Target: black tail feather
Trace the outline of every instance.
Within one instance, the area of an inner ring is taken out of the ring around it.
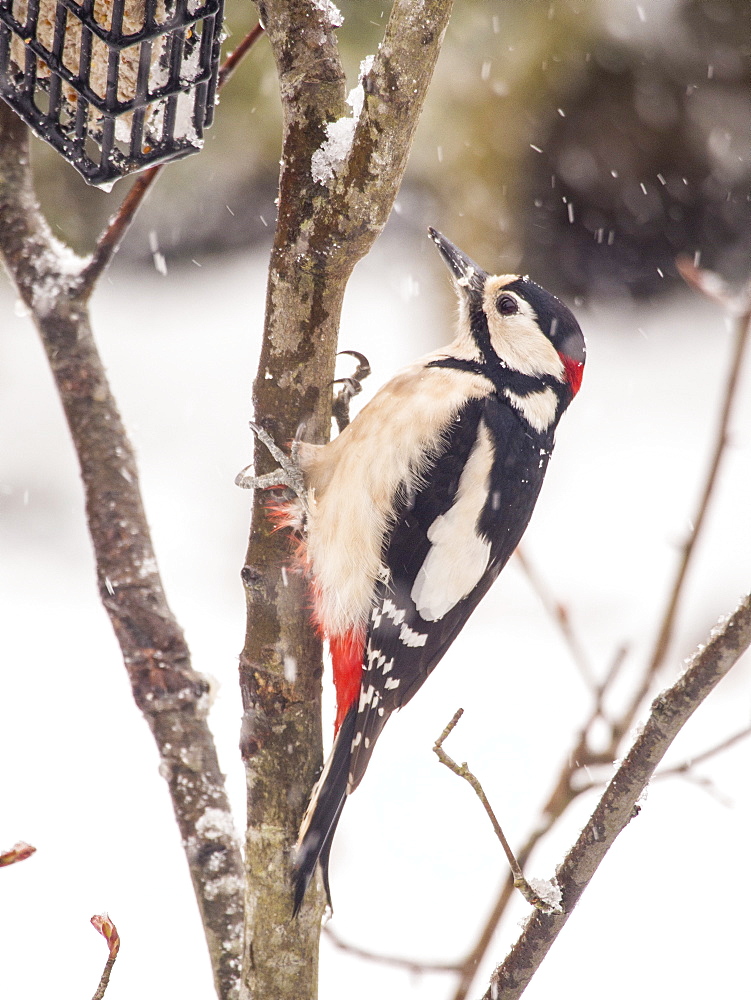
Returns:
[[[346,798],[352,743],[354,736],[357,708],[355,704],[345,716],[336,738],[332,751],[319,780],[312,792],[310,804],[303,820],[293,870],[294,899],[292,915],[297,915],[318,862],[320,862],[327,899],[331,907],[331,901],[328,874],[329,857],[333,838]]]

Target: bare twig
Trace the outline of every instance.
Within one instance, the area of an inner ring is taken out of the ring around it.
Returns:
[[[396,968],[400,968],[415,974],[428,973],[455,973],[461,970],[461,965],[454,963],[447,963],[422,961],[383,954],[378,954],[345,942],[327,924],[323,929],[323,933],[336,948],[363,960]]]
[[[613,758],[607,753],[593,751],[590,746],[590,735],[592,726],[602,715],[602,702],[615,681],[626,658],[627,648],[618,649],[604,678],[597,685],[593,693],[594,701],[590,714],[576,736],[574,744],[566,756],[554,784],[553,789],[541,811],[540,821],[516,853],[520,868],[524,868],[537,844],[546,835],[572,803],[588,789],[588,785],[576,782],[576,776],[591,766],[610,762]],[[468,994],[478,968],[488,949],[502,917],[507,909],[515,888],[513,874],[503,883],[490,913],[474,945],[461,964],[461,971],[452,1000],[465,1000]]]
[[[112,216],[100,237],[93,253],[80,275],[80,290],[85,297],[91,294],[99,278],[109,265],[117,251],[137,211],[143,202],[146,194],[161,172],[164,164],[159,164],[149,168],[139,175],[126,195],[116,213]]]
[[[566,606],[557,600],[527,556],[524,548],[520,546],[515,550],[515,555],[532,588],[538,596],[546,611],[559,629],[568,649],[586,684],[592,689],[596,688],[595,674],[582,643],[573,626]]]
[[[120,938],[116,927],[107,914],[94,915],[91,919],[92,925],[107,941],[109,951],[107,960],[102,973],[99,984],[91,1000],[103,1000],[119,950],[120,944]]]
[[[221,89],[237,68],[245,56],[254,44],[263,33],[263,25],[259,22],[250,30],[233,52],[229,53],[219,71],[218,78],[217,88]]]
[[[110,955],[106,962],[97,988],[91,1000],[102,1000],[109,984],[110,977],[116,960],[116,956]]]
[[[462,716],[464,711],[461,707],[456,712],[435,742],[433,749],[441,763],[447,767],[454,773],[468,782],[476,793],[489,817],[495,833],[501,844],[514,877],[515,885],[526,881],[518,863],[478,779],[468,768],[466,761],[459,766],[443,749],[443,743],[453,730]]]
[[[557,911],[557,903],[552,903],[548,892],[541,892],[543,883],[536,880],[534,886],[526,879],[490,804],[479,780],[468,768],[467,763],[457,764],[443,749],[443,744],[455,727],[463,714],[463,709],[459,708],[435,742],[433,749],[440,761],[454,773],[468,782],[474,790],[481,802],[490,820],[496,835],[501,844],[512,872],[514,888],[518,889],[530,905],[545,912]]]
[[[668,768],[661,769],[656,773],[655,778],[661,778],[686,775],[692,771],[697,765],[705,762],[715,757],[751,736],[751,724],[727,738],[698,754],[694,755],[690,758]]]
[[[625,647],[618,650],[603,680],[598,684],[594,694],[594,703],[589,717],[577,735],[574,745],[566,756],[553,788],[541,812],[540,821],[516,853],[519,867],[523,870],[537,845],[556,823],[574,800],[585,792],[587,785],[574,783],[576,775],[591,765],[603,763],[603,755],[594,753],[589,746],[589,736],[592,725],[601,715],[603,699],[617,677],[621,667],[625,660],[627,651]],[[498,926],[511,900],[515,886],[513,873],[503,883],[494,904],[474,945],[461,964],[461,971],[452,1000],[466,1000],[479,966],[490,946]]]

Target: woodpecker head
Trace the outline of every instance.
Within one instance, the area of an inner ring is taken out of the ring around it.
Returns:
[[[472,357],[492,371],[500,369],[556,381],[571,389],[567,401],[579,391],[586,354],[585,341],[577,320],[563,302],[527,277],[511,274],[496,276],[489,275],[457,247],[436,230],[429,228],[430,238],[435,242],[450,270],[456,286],[460,304],[460,338]]]

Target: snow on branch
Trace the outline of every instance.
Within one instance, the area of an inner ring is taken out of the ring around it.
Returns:
[[[313,154],[311,160],[311,173],[314,181],[325,185],[340,173],[351,151],[357,125],[363,108],[365,96],[362,82],[372,68],[374,56],[370,55],[360,62],[359,84],[350,91],[345,101],[352,109],[352,115],[340,118],[326,125],[326,140]]]

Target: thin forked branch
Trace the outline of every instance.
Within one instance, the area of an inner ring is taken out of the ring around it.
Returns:
[[[513,886],[520,891],[529,904],[545,912],[554,912],[559,904],[551,902],[548,892],[544,898],[538,888],[533,887],[524,875],[522,869],[513,852],[479,780],[469,769],[466,762],[459,764],[448,755],[443,748],[443,744],[456,726],[463,714],[463,709],[459,708],[435,742],[433,749],[441,763],[469,783],[480,800],[491,822],[494,831],[503,849],[510,867],[513,878]]]
[[[431,962],[391,955],[375,953],[346,942],[335,933],[328,924],[323,927],[323,933],[334,947],[355,957],[363,960],[405,970],[413,974],[434,973],[454,973],[459,972],[461,967],[454,963]]]
[[[538,596],[547,614],[557,626],[574,662],[578,668],[585,683],[593,690],[596,686],[595,674],[580,638],[571,621],[570,615],[565,605],[556,599],[536,568],[528,557],[524,549],[521,545],[515,552],[515,556],[533,590]]]

